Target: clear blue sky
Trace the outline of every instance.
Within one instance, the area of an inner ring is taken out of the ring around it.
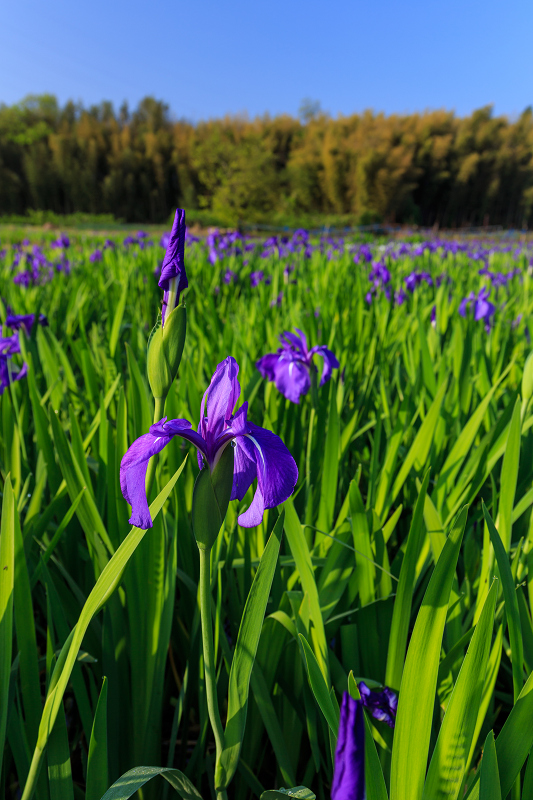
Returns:
[[[485,104],[494,103],[495,112],[515,116],[533,101],[533,0],[403,0],[331,0],[319,3],[314,0],[217,0],[150,0],[89,0],[83,3],[63,0],[4,0],[0,20],[0,102],[11,104],[30,93],[54,93],[62,103],[70,98],[90,105],[107,98],[117,106],[126,99],[132,108],[147,93],[169,103],[173,115],[195,121],[232,113],[297,113],[304,97],[319,101],[323,109],[334,116],[371,108],[388,113],[440,108],[452,109],[462,116]]]

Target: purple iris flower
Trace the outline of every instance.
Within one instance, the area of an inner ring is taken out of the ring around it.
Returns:
[[[283,292],[280,292],[277,296],[277,297],[273,299],[270,303],[270,307],[277,307],[281,306],[283,298]]]
[[[28,333],[30,332],[35,322],[35,314],[19,315],[8,313],[5,321],[5,325],[15,330],[22,328]],[[48,326],[48,320],[44,314],[39,315],[38,323],[44,326]]]
[[[124,246],[128,246],[131,244],[137,244],[138,240],[134,237],[130,236],[126,236],[123,242]]]
[[[132,507],[131,524],[144,529],[153,527],[146,496],[145,479],[149,458],[158,453],[177,435],[197,446],[199,467],[214,470],[225,447],[235,446],[233,486],[230,499],[242,500],[255,478],[259,481],[250,507],[237,518],[241,526],[254,527],[262,521],[264,510],[280,505],[291,495],[298,479],[298,468],[288,449],[277,435],[247,420],[248,402],[243,403],[236,413],[232,413],[241,391],[237,376],[239,368],[234,357],[227,357],[217,368],[205,393],[201,405],[201,420],[196,433],[188,420],[180,419],[167,421],[166,417],[150,427],[149,433],[142,435],[132,444],[122,459],[120,470],[121,492]]]
[[[20,369],[12,364],[11,360],[11,356],[20,352],[20,345],[17,334],[14,334],[10,337],[0,337],[0,395],[3,394],[4,390],[12,383],[26,376],[27,372],[27,365],[25,362]]]
[[[104,243],[104,250],[107,249],[113,249],[115,248],[115,244],[112,240],[108,239],[106,239]]]
[[[264,277],[264,273],[261,269],[256,271],[253,271],[250,275],[250,280],[252,288],[257,287],[262,281]]]
[[[461,302],[459,308],[459,314],[465,318],[467,309],[471,303],[473,304],[474,316],[475,321],[485,320],[485,327],[489,326],[496,309],[493,303],[488,300],[491,291],[486,287],[482,287],[476,296],[473,291],[465,298]]]
[[[185,211],[177,208],[168,246],[162,263],[161,272],[158,284],[164,291],[162,311],[162,321],[164,325],[167,308],[170,312],[178,305],[181,291],[189,287],[184,263],[185,225]]]
[[[227,269],[223,277],[223,281],[225,284],[229,284],[233,281],[234,282],[235,281],[237,276],[235,272],[231,269]]]
[[[102,261],[102,252],[100,249],[96,249],[89,257],[89,261],[93,263],[97,262],[98,261]]]
[[[324,384],[331,378],[332,370],[339,367],[339,363],[335,355],[325,346],[315,346],[309,350],[305,334],[301,330],[296,328],[297,333],[286,332],[279,337],[282,345],[275,353],[268,354],[259,359],[256,363],[257,368],[264,378],[275,383],[276,387],[286,398],[295,403],[299,403],[301,396],[307,394],[311,386],[311,371],[316,369],[313,360],[315,354],[321,356],[323,360],[323,365],[320,385]]]
[[[361,700],[355,700],[345,691],[342,701],[335,759],[334,775],[331,791],[331,800],[366,800],[365,777],[365,726],[363,708],[367,709],[375,719],[386,722],[390,727],[394,727],[397,708],[397,696],[386,686],[382,692],[374,692],[362,681],[358,684]]]

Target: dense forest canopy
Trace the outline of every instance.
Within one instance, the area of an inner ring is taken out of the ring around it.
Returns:
[[[512,227],[530,226],[533,221],[533,113],[529,107],[515,121],[493,115],[490,105],[461,118],[445,110],[406,115],[387,115],[368,112],[334,119],[312,107],[298,119],[286,115],[260,118],[226,117],[196,124],[172,118],[167,105],[147,96],[132,113],[124,104],[117,113],[109,102],[87,108],[69,101],[62,108],[52,95],[30,96],[15,106],[0,105],[0,214],[21,214],[30,209],[67,213],[111,213],[130,222],[165,222],[175,206],[210,210],[229,223],[256,221],[308,213],[348,215],[358,222],[379,221],[446,226],[499,224]]]

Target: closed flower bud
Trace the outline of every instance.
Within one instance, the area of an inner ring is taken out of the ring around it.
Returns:
[[[184,306],[177,306],[166,318],[164,327],[159,327],[150,339],[147,363],[148,378],[154,398],[165,398],[177,373],[181,360],[186,334],[186,310]]]

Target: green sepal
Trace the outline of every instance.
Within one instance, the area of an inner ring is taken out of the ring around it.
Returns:
[[[177,373],[181,360],[186,334],[186,311],[185,306],[178,306],[166,317],[165,325],[158,328],[152,335],[149,343],[147,363],[148,377],[153,396],[157,398],[165,398]]]
[[[212,547],[219,533],[228,508],[233,483],[234,461],[234,449],[230,442],[225,448],[213,471],[206,467],[201,470],[196,480],[193,493],[192,512],[192,524],[194,533],[198,546],[203,549],[208,549]]]

